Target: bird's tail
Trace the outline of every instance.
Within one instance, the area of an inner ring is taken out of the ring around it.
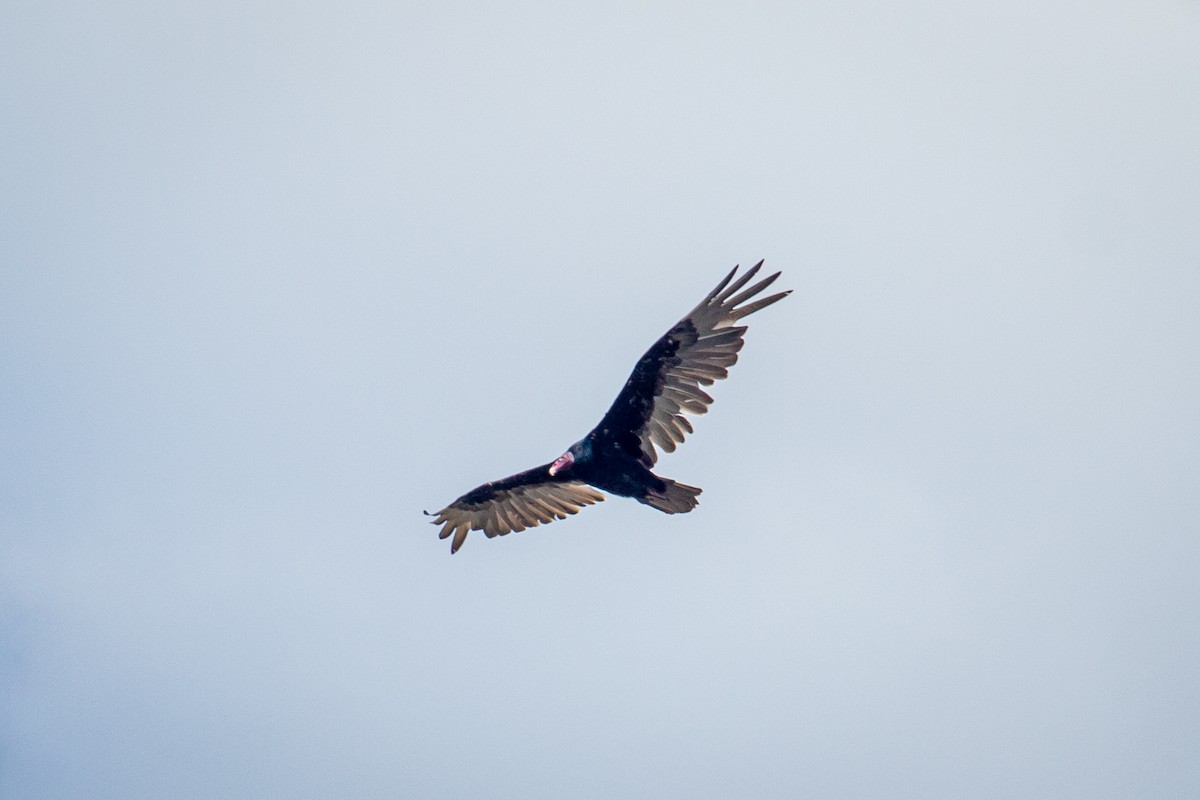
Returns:
[[[669,479],[660,479],[664,487],[658,491],[651,489],[643,498],[639,498],[642,502],[666,513],[672,514],[690,512],[698,503],[698,496],[703,491],[699,488],[679,483]]]

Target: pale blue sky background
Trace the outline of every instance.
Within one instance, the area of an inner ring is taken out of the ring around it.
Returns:
[[[633,4],[272,3],[67,3],[39,0],[0,7],[0,797],[9,798],[415,797],[430,798],[1180,798],[1200,795],[1200,10],[1196,2]],[[706,488],[697,512],[673,518],[616,498],[566,522],[489,542],[475,534],[455,558],[421,515],[479,483],[549,460],[596,423],[640,353],[737,262],[765,259],[794,295],[754,318],[743,358],[688,444],[660,462],[662,473]]]

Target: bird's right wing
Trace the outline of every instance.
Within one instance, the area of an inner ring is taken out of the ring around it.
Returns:
[[[596,429],[598,437],[616,442],[620,449],[650,469],[657,460],[656,448],[671,453],[694,428],[683,414],[704,415],[713,398],[700,387],[725,378],[743,346],[746,326],[737,324],[741,319],[788,296],[790,290],[747,302],[771,285],[780,276],[777,272],[742,290],[763,266],[762,261],[735,279],[738,268],[734,268],[703,301],[653,345],[638,362],[622,390]]]
[[[479,486],[436,513],[432,524],[443,525],[438,538],[446,539],[453,533],[452,554],[461,547],[469,531],[480,530],[489,538],[565,518],[578,512],[580,508],[605,500],[604,494],[577,480],[557,478],[549,474],[550,463],[506,478]]]

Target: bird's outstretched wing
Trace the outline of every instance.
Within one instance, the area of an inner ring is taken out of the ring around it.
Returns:
[[[489,538],[565,518],[578,512],[580,508],[605,500],[603,494],[582,482],[549,476],[549,463],[503,479],[482,485],[465,494],[435,514],[433,524],[443,525],[438,538],[445,539],[453,533],[452,554],[461,547],[469,531],[480,530]]]
[[[747,328],[736,324],[739,320],[787,296],[790,290],[747,303],[776,280],[780,273],[776,273],[742,290],[762,267],[762,261],[734,280],[738,270],[736,266],[701,303],[657,341],[638,362],[622,390],[594,432],[598,440],[615,441],[620,448],[648,468],[654,465],[657,458],[655,447],[671,453],[693,429],[685,414],[704,414],[713,398],[701,388],[727,377],[729,367],[735,363],[744,344],[743,335]]]

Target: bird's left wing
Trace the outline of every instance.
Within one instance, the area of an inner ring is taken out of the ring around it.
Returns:
[[[461,547],[469,531],[480,530],[489,538],[565,518],[578,512],[581,508],[604,500],[605,496],[586,484],[575,480],[557,478],[549,474],[550,463],[477,487],[434,514],[433,525],[443,525],[438,538],[445,539],[453,533],[452,554]]]
[[[743,318],[787,296],[790,290],[747,302],[771,285],[780,276],[778,272],[743,289],[762,267],[762,261],[735,279],[738,268],[734,268],[702,302],[654,344],[638,362],[622,390],[594,432],[597,438],[616,443],[619,448],[650,469],[658,459],[655,447],[670,453],[694,429],[683,413],[697,415],[705,413],[713,398],[701,388],[726,377],[744,344],[745,326],[736,324]]]

